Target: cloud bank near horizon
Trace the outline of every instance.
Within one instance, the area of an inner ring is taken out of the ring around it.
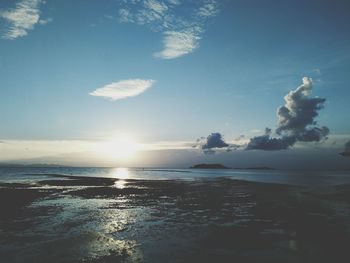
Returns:
[[[163,33],[163,42],[164,48],[160,51],[154,53],[154,57],[165,59],[174,59],[191,53],[199,47],[199,41],[205,30],[205,25],[208,19],[217,15],[219,11],[219,6],[216,0],[202,0],[191,3],[191,8],[182,9],[183,2],[176,0],[169,0],[165,1],[151,0],[136,0],[132,1],[122,1],[119,11],[119,21],[123,23],[134,23],[140,25],[146,25],[154,31]]]
[[[89,95],[94,96],[102,97],[110,99],[114,101],[130,97],[136,96],[144,92],[151,87],[156,81],[151,79],[146,80],[140,79],[129,79],[127,80],[123,80],[115,82],[108,84],[89,93]]]
[[[1,139],[3,143],[0,146],[0,153],[7,153],[0,155],[0,163],[47,164],[83,166],[99,166],[148,167],[186,168],[199,163],[215,162],[221,163],[229,167],[243,167],[266,166],[284,169],[302,168],[323,169],[349,169],[349,163],[348,158],[344,158],[338,155],[339,149],[339,145],[344,145],[349,138],[349,134],[343,135],[330,135],[330,138],[324,143],[316,146],[312,144],[305,144],[304,147],[297,147],[292,151],[286,151],[282,154],[277,151],[236,151],[226,152],[222,149],[217,151],[224,151],[224,154],[198,154],[198,150],[192,148],[190,141],[149,142],[140,144],[140,150],[133,160],[128,161],[116,162],[115,158],[111,155],[102,154],[97,150],[108,141],[99,139],[93,140],[89,139],[85,140],[6,140]]]

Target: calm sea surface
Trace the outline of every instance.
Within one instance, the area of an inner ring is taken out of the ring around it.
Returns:
[[[227,169],[223,170],[185,169],[153,169],[147,168],[143,169],[133,168],[112,168],[60,167],[55,168],[41,167],[0,167],[0,181],[7,182],[27,182],[51,178],[62,175],[77,176],[106,177],[110,178],[127,179],[140,179],[151,180],[174,179],[193,180],[200,179],[224,177],[235,179],[257,182],[274,183],[307,186],[329,186],[350,183],[350,171],[298,171],[276,170],[233,170]]]

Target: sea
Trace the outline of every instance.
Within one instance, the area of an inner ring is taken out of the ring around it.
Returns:
[[[249,170],[227,169],[175,169],[153,168],[105,168],[83,167],[0,167],[0,181],[5,182],[31,182],[46,179],[52,179],[53,177],[62,178],[64,176],[79,176],[108,178],[142,180],[194,180],[224,178],[228,178],[253,182],[270,183],[293,185],[299,186],[314,187],[336,186],[350,183],[350,170],[345,171],[335,170],[324,170],[320,171],[306,170]]]
[[[338,258],[349,258],[349,209],[347,203],[330,199],[322,200],[328,196],[309,194],[338,190],[336,186],[350,183],[350,171],[298,171],[276,170],[198,169],[118,168],[56,167],[0,167],[1,208],[0,219],[0,262],[13,263],[58,263],[87,262],[91,263],[110,262],[291,262],[345,262]],[[113,186],[93,185],[51,186],[34,182],[50,179],[70,180],[74,176],[109,178],[118,178]],[[299,187],[255,187],[216,178],[228,178],[253,182],[290,185]],[[123,181],[128,180],[173,180],[170,182],[142,182],[133,184],[125,189]],[[7,186],[3,183],[30,183],[21,185]],[[174,180],[190,180],[185,185]],[[146,192],[141,185],[149,185]],[[340,198],[348,192],[341,192]]]

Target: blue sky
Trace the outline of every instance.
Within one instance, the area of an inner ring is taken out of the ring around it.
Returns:
[[[0,98],[0,138],[2,142],[19,141],[53,141],[77,140],[82,141],[105,140],[127,134],[143,143],[155,144],[161,142],[194,142],[198,138],[219,131],[228,142],[244,133],[246,139],[263,134],[265,127],[277,128],[276,109],[285,103],[283,97],[290,91],[301,85],[303,76],[313,79],[313,95],[326,99],[323,110],[319,110],[318,123],[330,129],[328,142],[324,142],[324,147],[332,145],[339,147],[350,137],[350,124],[348,116],[350,112],[350,73],[350,4],[345,1],[227,1],[205,0],[201,1],[169,0],[101,1],[92,0],[76,1],[6,0],[0,2],[0,87],[2,94]],[[37,156],[53,156],[57,153],[43,152]],[[120,99],[120,88],[129,95]],[[100,96],[113,93],[118,99]],[[11,160],[16,159],[16,149]],[[289,155],[292,148],[284,153]],[[19,151],[17,160],[22,158]]]

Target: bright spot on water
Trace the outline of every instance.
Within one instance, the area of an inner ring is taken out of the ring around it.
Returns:
[[[129,177],[129,172],[128,168],[116,168],[115,170],[114,168],[112,172],[113,176],[114,177],[120,179],[128,179]]]
[[[125,188],[126,182],[125,180],[119,180],[115,182],[114,185],[115,188],[121,189]]]
[[[113,177],[120,179],[115,182],[114,187],[121,189],[125,188],[126,182],[124,179],[128,179],[130,177],[129,174],[129,170],[126,168],[117,168],[113,170]]]

